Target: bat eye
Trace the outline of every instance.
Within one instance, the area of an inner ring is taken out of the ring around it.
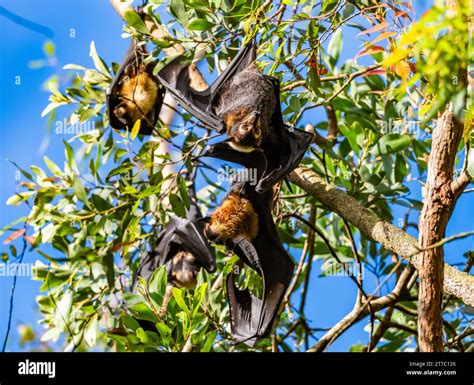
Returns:
[[[240,132],[245,134],[246,133],[250,132],[252,129],[252,125],[248,124],[244,123],[246,124],[241,124],[239,128],[239,130]]]
[[[211,241],[215,241],[217,238],[217,234],[214,233],[211,229],[208,223],[205,227],[205,234],[207,238]]]

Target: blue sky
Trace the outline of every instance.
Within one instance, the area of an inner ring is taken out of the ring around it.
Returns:
[[[42,88],[43,81],[68,62],[91,67],[89,56],[89,43],[94,40],[98,52],[108,63],[112,61],[119,62],[129,43],[121,38],[122,22],[106,0],[73,0],[69,1],[51,0],[42,0],[40,7],[38,0],[2,0],[1,6],[21,16],[50,28],[54,33],[52,40],[56,44],[57,68],[30,69],[29,64],[32,60],[44,58],[42,47],[47,38],[11,22],[0,14],[0,26],[3,38],[0,43],[0,110],[2,138],[0,142],[0,228],[27,212],[21,208],[14,208],[5,205],[6,199],[14,193],[18,182],[14,168],[7,159],[15,161],[25,168],[32,164],[42,165],[45,154],[59,164],[63,164],[64,152],[62,140],[70,138],[52,134],[47,150],[42,153],[39,148],[46,134],[46,120],[39,117],[47,102],[48,92]],[[351,310],[356,293],[354,283],[346,277],[320,278],[313,272],[307,309],[308,318],[313,320],[312,327],[330,327]],[[12,332],[7,350],[19,350],[16,326],[21,323],[36,323],[39,317],[35,301],[40,284],[27,278],[19,278],[16,292]],[[474,200],[467,195],[461,198],[449,226],[447,235],[473,230]],[[0,282],[0,344],[5,333],[12,278],[1,277]],[[354,343],[367,341],[362,322],[346,333],[331,346],[331,351],[346,351]],[[462,253],[473,246],[473,237],[447,245],[446,250],[447,262],[458,263],[462,261]],[[360,42],[356,38],[356,30],[344,29],[344,48],[341,61],[353,56],[359,49]],[[319,110],[305,116],[308,121],[321,121],[324,117]],[[419,15],[430,6],[430,2],[417,2],[417,14]],[[420,185],[414,182],[411,186],[412,197],[420,198]],[[27,253],[24,262],[34,262],[39,256],[35,253]],[[404,208],[394,207],[394,218],[404,217]],[[369,277],[367,284],[369,290],[374,287],[374,280]],[[21,78],[21,85],[15,85],[15,79]],[[70,37],[71,28],[75,33],[75,38]],[[318,262],[314,271],[318,272],[320,266]],[[410,219],[416,222],[416,216]]]

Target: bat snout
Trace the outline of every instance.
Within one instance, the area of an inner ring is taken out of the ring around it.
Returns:
[[[216,243],[219,239],[218,233],[217,232],[213,230],[212,226],[208,223],[205,226],[204,231],[205,235],[208,239],[210,241]]]
[[[230,129],[228,133],[229,137],[238,143],[250,145],[257,140],[260,135],[259,123],[260,111],[254,111],[249,114],[243,119],[233,125]]]
[[[252,130],[252,126],[244,124],[238,124],[234,125],[230,130],[228,134],[228,136],[232,138],[236,141],[238,142],[242,142],[249,134]]]
[[[120,118],[125,116],[123,115],[125,115],[127,111],[125,106],[123,104],[119,104],[114,110],[115,115]]]
[[[169,278],[172,283],[179,287],[184,287],[188,289],[193,289],[196,285],[196,279],[201,269],[201,265],[194,255],[189,252],[185,252],[181,251],[173,257],[172,262],[171,270],[169,274]]]

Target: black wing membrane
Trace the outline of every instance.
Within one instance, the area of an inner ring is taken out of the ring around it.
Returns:
[[[186,111],[198,119],[204,124],[210,128],[222,133],[225,129],[223,122],[219,119],[213,111],[213,105],[216,98],[220,91],[227,81],[247,67],[256,59],[255,42],[253,39],[250,43],[243,47],[212,85],[202,91],[193,90],[189,85],[189,73],[188,69],[190,65],[189,59],[182,55],[177,57],[160,71],[157,76],[160,81],[163,85]]]
[[[227,140],[210,145],[205,150],[201,156],[206,157],[210,157],[243,165],[248,168],[250,164],[255,165],[257,161],[256,169],[259,170],[255,190],[260,193],[263,193],[282,180],[295,168],[299,165],[313,139],[313,134],[307,132],[299,129],[295,129],[291,132],[284,126],[282,130],[280,152],[275,154],[274,149],[270,149],[271,153],[256,149],[249,153],[243,153],[233,148]],[[272,160],[274,164],[268,162]]]
[[[141,262],[136,274],[134,281],[134,287],[138,276],[140,276],[148,280],[157,268],[164,265],[168,267],[171,260],[176,253],[180,250],[184,250],[190,252],[206,270],[212,273],[216,270],[216,263],[215,250],[210,245],[208,240],[204,234],[204,226],[203,219],[196,200],[193,187],[189,191],[190,199],[190,207],[185,218],[176,217],[172,217],[166,227],[160,235],[156,248],[147,255]]]
[[[106,94],[108,115],[110,124],[113,128],[123,130],[131,130],[133,126],[133,122],[129,122],[116,116],[114,112],[116,108],[122,101],[120,94],[120,88],[125,75],[126,68],[131,65],[137,70],[147,55],[146,49],[144,45],[139,45],[133,39],[128,48],[124,58],[111,84],[107,90]],[[147,135],[151,135],[158,120],[164,97],[165,89],[159,85],[158,79],[153,73],[154,63],[149,63],[146,67],[147,74],[155,81],[158,87],[158,94],[152,111],[148,114],[147,119],[142,120],[139,134]]]
[[[279,80],[273,77],[269,77],[272,82],[274,88],[276,103],[275,110],[272,117],[272,132],[267,142],[261,145],[267,159],[267,168],[263,174],[256,187],[256,191],[260,193],[270,188],[275,184],[279,182],[295,168],[299,165],[305,153],[312,142],[314,134],[295,128],[291,128],[284,123],[281,109],[280,90],[280,84]]]
[[[261,178],[267,169],[268,166],[266,157],[264,153],[261,149],[255,149],[252,151],[244,154],[241,152],[233,148],[229,140],[226,140],[207,146],[203,152],[199,157],[210,157],[242,165],[248,169],[253,168],[257,170],[257,178]]]
[[[231,326],[234,336],[238,342],[243,342],[252,347],[260,339],[266,337],[270,334],[287,289],[290,283],[294,270],[294,265],[292,259],[283,247],[279,238],[271,213],[273,201],[273,193],[270,189],[260,195],[247,185],[243,190],[244,195],[251,201],[259,217],[259,231],[256,237],[251,241],[240,241],[235,245],[234,252],[246,263],[259,273],[263,280],[263,297],[259,298],[246,289],[241,291],[236,286],[233,273],[229,274],[226,280],[228,296],[230,306]]]

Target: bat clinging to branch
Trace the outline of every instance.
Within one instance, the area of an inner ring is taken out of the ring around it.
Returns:
[[[154,62],[146,64],[144,62],[148,52],[144,46],[132,41],[123,62],[119,68],[111,85],[107,91],[107,96],[108,112],[110,123],[113,128],[125,130],[126,129],[131,130],[137,119],[141,120],[140,134],[150,135],[152,133],[160,112],[163,101],[164,90],[159,83],[157,77],[153,75]]]

